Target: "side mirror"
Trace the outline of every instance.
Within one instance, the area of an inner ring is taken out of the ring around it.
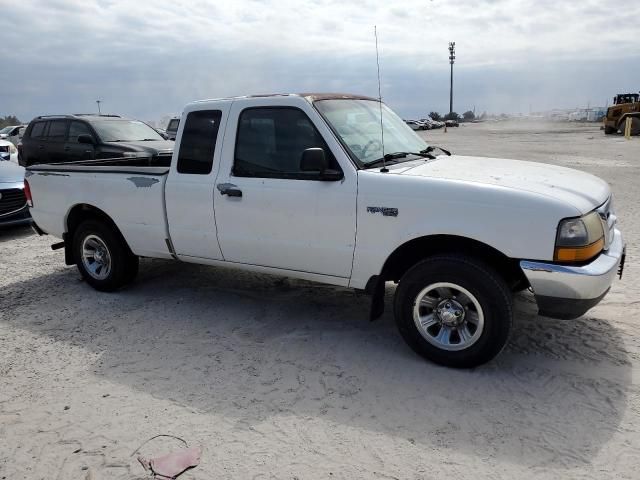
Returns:
[[[341,170],[328,169],[328,162],[326,158],[324,150],[321,148],[316,147],[314,148],[309,148],[303,151],[302,158],[300,164],[300,170],[303,172],[317,172],[318,175],[317,179],[323,181],[337,181],[342,180],[344,176]]]
[[[299,169],[303,172],[317,172],[321,175],[327,169],[328,165],[324,150],[321,148],[309,148],[303,151]]]
[[[92,136],[87,134],[82,134],[77,137],[77,142],[81,144],[88,144],[93,145],[95,144],[94,140]]]

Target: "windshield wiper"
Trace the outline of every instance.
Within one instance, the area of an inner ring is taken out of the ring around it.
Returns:
[[[437,149],[441,151],[447,155],[447,156],[451,156],[451,152],[438,146],[428,146],[427,148],[421,151],[421,153],[428,153],[432,152]]]
[[[141,140],[139,141],[156,141],[159,139],[150,138],[146,138]]]
[[[384,157],[365,163],[364,162],[364,167],[367,168],[385,164],[389,162],[397,163],[395,160],[406,157],[412,155],[431,159],[435,159],[435,157],[425,150],[418,152],[397,152],[385,154]]]

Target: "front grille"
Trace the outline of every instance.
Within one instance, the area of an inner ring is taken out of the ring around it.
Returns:
[[[10,146],[8,145],[0,145],[0,152],[4,152],[6,153],[10,151]]]
[[[0,215],[4,215],[10,213],[18,211],[26,205],[26,198],[23,189],[5,189],[0,191],[1,196],[0,201]]]

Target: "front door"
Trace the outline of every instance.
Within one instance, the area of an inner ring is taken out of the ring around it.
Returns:
[[[226,261],[346,278],[350,278],[355,241],[357,181],[355,171],[329,130],[312,107],[301,109],[298,103],[285,107],[254,106],[261,101],[253,99],[249,109],[243,100],[234,102],[226,131],[235,133],[225,136],[222,167],[216,181],[215,210],[220,244]],[[345,177],[338,181],[309,180],[301,173],[300,162],[304,149],[322,147],[329,161],[329,168],[343,171]]]
[[[95,137],[86,123],[78,121],[71,121],[68,132],[67,140],[64,148],[66,157],[66,161],[75,161],[90,160],[94,158],[94,145],[79,143],[77,138],[81,135],[89,135],[95,139]]]

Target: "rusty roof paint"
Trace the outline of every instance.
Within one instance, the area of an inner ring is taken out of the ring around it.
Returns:
[[[298,95],[307,99],[312,102],[320,100],[339,99],[367,100],[378,101],[377,98],[361,95],[350,94],[342,93],[299,93]]]

